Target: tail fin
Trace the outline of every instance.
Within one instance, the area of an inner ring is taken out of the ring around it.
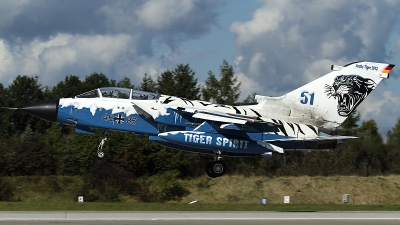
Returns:
[[[256,96],[260,106],[274,103],[289,108],[287,119],[294,122],[307,122],[310,124],[330,129],[339,126],[357,107],[380,82],[383,78],[389,78],[389,73],[394,66],[393,64],[378,63],[372,62],[356,62],[341,66],[331,65],[333,71],[293,91],[281,97],[276,98],[272,98],[264,96]],[[271,111],[272,108],[268,107],[267,111]]]

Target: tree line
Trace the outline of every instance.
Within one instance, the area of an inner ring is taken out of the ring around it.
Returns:
[[[179,151],[167,148],[150,141],[147,136],[135,136],[128,133],[110,132],[110,139],[105,143],[106,158],[101,160],[96,157],[96,151],[101,138],[101,131],[94,135],[75,133],[73,127],[69,126],[60,127],[59,124],[47,122],[20,111],[0,109],[0,155],[0,176],[43,175],[86,175],[95,169],[100,172],[113,170],[138,178],[164,175],[185,178],[205,175],[205,165],[212,160],[212,156]],[[323,175],[358,175],[362,176],[396,174],[400,173],[399,156],[400,158],[400,118],[387,135],[388,141],[384,143],[375,121],[371,120],[360,122],[360,115],[355,111],[337,130],[338,135],[349,135],[361,137],[340,145],[334,150],[302,151],[298,150],[288,151],[283,155],[276,154],[270,159],[259,157],[224,157],[228,167],[227,174],[278,176]],[[204,86],[199,86],[195,73],[188,64],[180,64],[171,70],[167,70],[154,79],[145,74],[139,86],[133,85],[127,76],[118,81],[110,79],[103,73],[92,73],[81,80],[78,76],[70,75],[53,87],[43,86],[39,83],[37,76],[33,77],[19,74],[7,88],[0,83],[0,105],[4,107],[21,107],[48,99],[67,97],[71,97],[99,87],[113,86],[131,88],[193,99],[201,99],[222,104],[247,104],[254,101],[249,95],[243,102],[238,102],[241,84],[234,74],[233,67],[224,59],[217,76],[210,70]]]

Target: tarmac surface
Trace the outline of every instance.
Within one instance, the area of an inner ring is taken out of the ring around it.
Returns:
[[[24,225],[27,224],[41,224],[48,225],[52,224],[95,225],[111,224],[122,225],[133,224],[156,225],[160,224],[169,225],[193,224],[191,225],[210,224],[226,225],[253,224],[277,224],[281,225],[292,224],[322,224],[327,225],[360,224],[400,224],[400,212],[168,212],[164,211],[160,212],[96,212],[68,211],[46,212],[16,211],[2,211],[0,214],[0,224]]]

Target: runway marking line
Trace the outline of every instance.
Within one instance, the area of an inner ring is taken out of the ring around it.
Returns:
[[[400,218],[159,218],[155,219],[145,218],[91,218],[80,218],[72,219],[64,218],[66,219],[54,218],[0,218],[0,221],[116,221],[114,220],[121,221],[158,221],[156,220],[165,221],[180,221],[189,220],[208,221],[212,221],[219,220],[217,221],[242,220],[361,220],[400,220]]]

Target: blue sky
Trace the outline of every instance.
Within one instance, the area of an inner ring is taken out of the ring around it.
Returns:
[[[19,75],[39,76],[39,80],[43,85],[53,86],[70,74],[83,78],[94,72],[103,72],[110,78],[118,81],[127,76],[137,86],[146,72],[155,79],[166,69],[173,69],[178,63],[188,64],[196,73],[199,83],[203,84],[209,70],[219,75],[219,67],[225,58],[234,68],[235,72],[242,84],[242,99],[254,92],[265,95],[274,96],[282,95],[329,72],[331,64],[343,65],[355,61],[373,61],[397,64],[389,80],[382,82],[359,108],[363,120],[375,119],[382,133],[386,133],[400,116],[400,88],[398,88],[400,71],[400,0],[338,0],[334,1],[316,0],[262,0],[258,1],[238,0],[138,0],[134,1],[126,0],[68,0],[0,0],[0,83],[7,87]]]

